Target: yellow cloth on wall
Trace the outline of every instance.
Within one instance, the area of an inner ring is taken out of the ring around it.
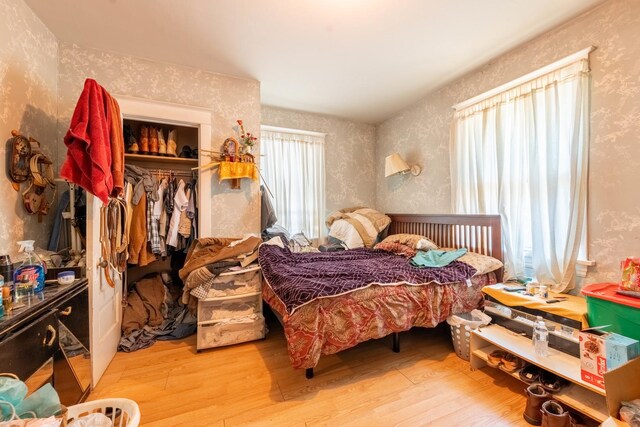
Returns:
[[[549,298],[553,298],[558,297],[567,299],[559,302],[548,304],[542,299],[515,292],[507,292],[502,289],[509,285],[497,284],[483,287],[482,291],[504,305],[512,307],[519,306],[542,311],[581,322],[583,329],[589,327],[587,319],[587,308],[586,299],[582,297],[565,294],[549,292]]]
[[[254,180],[258,180],[258,172],[255,163],[245,162],[230,162],[220,161],[218,173],[219,175],[219,181],[230,179],[246,178],[250,178]]]

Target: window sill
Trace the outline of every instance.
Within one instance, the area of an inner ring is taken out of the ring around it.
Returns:
[[[585,278],[587,274],[589,267],[592,267],[596,265],[596,262],[593,260],[577,260],[576,263],[576,273],[578,277]]]

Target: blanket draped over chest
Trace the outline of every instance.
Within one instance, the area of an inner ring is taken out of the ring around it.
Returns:
[[[191,294],[192,289],[202,284],[205,278],[213,278],[228,267],[232,265],[239,265],[241,258],[254,252],[262,240],[257,237],[248,237],[241,240],[234,238],[199,238],[190,247],[183,267],[179,272],[179,277],[184,283],[182,302],[189,305],[190,309],[194,310],[197,306],[197,301]],[[203,274],[198,275],[197,272],[203,269],[208,270]],[[188,279],[193,274],[200,277],[194,277],[194,281]],[[221,264],[225,264],[225,268],[220,268]]]
[[[296,309],[316,299],[344,294],[375,284],[380,285],[395,285],[399,284],[422,285],[434,282],[441,284],[463,282],[473,276],[477,271],[471,266],[457,260],[444,267],[438,268],[417,268],[410,265],[406,258],[380,250],[364,249],[356,249],[338,252],[294,253],[287,248],[282,248],[276,245],[263,244],[259,250],[259,260],[264,278],[285,306],[289,314],[293,313]]]

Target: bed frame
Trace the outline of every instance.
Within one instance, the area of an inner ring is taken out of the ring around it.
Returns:
[[[500,215],[474,215],[444,214],[440,215],[426,214],[386,214],[392,219],[388,230],[387,235],[405,233],[422,235],[427,237],[440,247],[457,248],[466,248],[471,251],[503,260],[502,251]],[[392,335],[392,348],[394,352],[400,352],[399,333],[395,331]],[[307,368],[305,374],[308,379],[314,378],[314,368]],[[495,272],[498,282],[502,281],[503,275],[503,268]]]
[[[503,262],[500,215],[462,215],[450,214],[446,215],[418,214],[386,214],[392,219],[387,235],[405,233],[422,235],[427,237],[440,247],[453,248],[466,248],[470,251],[493,257]],[[503,268],[495,272],[498,282],[502,281],[503,275]]]

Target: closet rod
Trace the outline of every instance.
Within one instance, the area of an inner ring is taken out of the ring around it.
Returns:
[[[192,177],[196,174],[190,171],[177,171],[165,169],[147,169],[150,174],[154,174],[180,176]]]

